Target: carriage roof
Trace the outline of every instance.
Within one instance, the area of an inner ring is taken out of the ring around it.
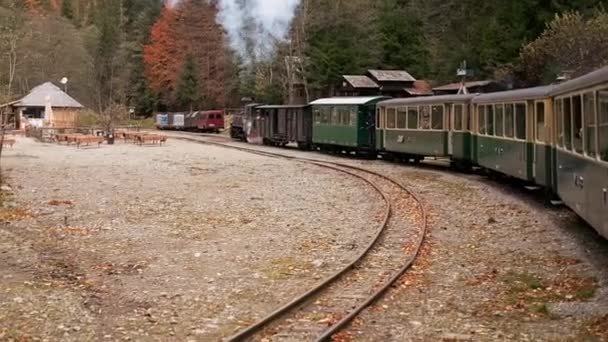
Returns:
[[[499,102],[511,102],[531,100],[541,99],[549,97],[551,92],[554,88],[554,86],[550,85],[548,86],[544,86],[506,91],[484,94],[473,99],[473,103],[478,104],[487,104]]]
[[[608,83],[608,66],[607,66],[600,69],[585,75],[566,82],[560,84],[555,86],[551,93],[552,96],[556,96],[570,92],[576,91],[581,89],[593,87],[602,83]]]
[[[401,106],[408,105],[431,104],[454,103],[462,103],[469,102],[479,94],[461,94],[459,95],[449,95],[429,96],[409,98],[393,99],[382,101],[378,104],[381,106]]]

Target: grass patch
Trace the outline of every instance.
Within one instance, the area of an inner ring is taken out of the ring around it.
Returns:
[[[139,119],[133,119],[129,120],[124,124],[128,125],[137,126],[143,129],[155,129],[156,127],[155,122],[153,117],[149,118]]]
[[[529,311],[539,315],[545,316],[549,316],[550,312],[548,307],[546,303],[534,303],[529,305],[528,309]]]
[[[509,287],[509,292],[515,294],[525,292],[529,290],[536,290],[544,288],[543,283],[541,278],[535,275],[531,274],[527,272],[521,273],[510,272],[504,277],[504,281]]]
[[[546,280],[537,275],[527,272],[519,273],[513,272],[509,272],[501,279],[506,288],[498,298],[499,306],[504,307],[508,311],[512,311],[527,312],[532,315],[550,317],[550,311],[547,303],[566,302],[576,302],[587,301],[595,296],[599,285],[595,278],[585,278],[569,275],[562,276],[553,280]]]
[[[281,257],[273,260],[269,263],[262,267],[260,271],[269,279],[274,280],[278,280],[285,279],[296,274],[303,272],[309,269],[309,265],[303,264],[294,258],[292,257]]]

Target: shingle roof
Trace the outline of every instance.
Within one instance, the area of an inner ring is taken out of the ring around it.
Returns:
[[[35,87],[30,92],[30,93],[18,101],[16,105],[24,107],[45,107],[46,106],[48,96],[52,107],[69,108],[84,108],[81,104],[64,92],[61,89],[50,82],[48,82]]]
[[[366,76],[362,75],[344,75],[343,78],[354,88],[367,88],[378,89],[379,85],[374,82],[373,80]]]
[[[417,80],[407,72],[403,70],[368,70],[369,74],[376,80],[382,82],[392,81],[393,82],[413,82]]]
[[[461,86],[461,82],[455,82],[457,83],[452,83],[445,85],[433,88],[434,91],[456,91],[460,90]],[[490,80],[485,80],[481,81],[476,81],[466,82],[466,87],[469,88],[486,86],[491,84],[495,82],[496,81]]]

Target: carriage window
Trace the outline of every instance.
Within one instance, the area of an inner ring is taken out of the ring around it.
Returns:
[[[482,106],[484,105],[478,107],[479,121],[479,133],[482,134],[486,134],[486,120],[485,122],[486,114],[486,106]]]
[[[397,109],[397,128],[400,129],[406,129],[407,113],[407,108],[405,107],[401,107]]]
[[[564,136],[564,144],[565,148],[571,150],[572,148],[572,130],[571,132],[572,124],[572,113],[571,100],[569,97],[564,99],[563,106],[563,110],[564,116],[563,114]]]
[[[408,122],[407,124],[408,129],[417,129],[418,127],[418,107],[414,106],[415,107],[407,107],[408,119],[407,118]]]
[[[490,105],[486,106],[486,118],[487,126],[486,130],[488,135],[494,135],[494,124],[495,120],[494,113],[494,107],[493,105]]]
[[[464,126],[465,130],[472,131],[472,121],[474,120],[471,120],[471,106],[467,105],[462,108],[464,108],[463,112]]]
[[[585,150],[587,154],[592,157],[596,157],[597,153],[596,148],[596,143],[597,135],[596,131],[597,127],[596,122],[596,110],[595,95],[592,91],[583,95],[583,105],[584,121],[586,128],[586,145]]]
[[[572,104],[573,110],[572,108],[573,122],[573,140],[574,150],[579,153],[583,154],[583,141],[582,108],[582,100],[580,95],[572,97]]]
[[[544,142],[546,141],[545,132],[545,103],[543,102],[537,102],[536,105],[536,140],[540,142]]]
[[[515,122],[516,134],[516,138],[521,140],[525,140],[527,135],[526,132],[527,123],[526,116],[526,105],[522,103],[516,103],[515,106]]]
[[[376,128],[380,128],[379,129],[383,128],[381,125],[381,116],[384,110],[384,108],[382,107],[378,107],[376,111]]]
[[[341,124],[346,126],[350,125],[350,107],[341,107],[340,110]]]
[[[394,108],[388,108],[387,111],[387,128],[390,129],[395,129],[396,119],[396,109]]]
[[[557,124],[556,130],[557,132],[557,144],[560,148],[564,146],[564,142],[563,119],[563,103],[562,99],[558,99],[554,101],[554,111],[556,115],[556,119],[555,120]]]
[[[432,106],[432,129],[437,130],[443,130],[444,111],[444,107],[442,106]]]
[[[514,125],[515,117],[514,110],[515,112],[514,105],[512,104],[505,104],[504,111],[505,109],[504,116],[504,133],[505,137],[510,138],[514,138],[515,136],[514,131],[515,133]]]
[[[356,127],[358,123],[357,121],[358,117],[358,107],[356,106],[351,106],[350,108],[349,106],[350,121],[350,125],[354,127]]]
[[[501,104],[495,106],[495,135],[501,138],[504,134],[504,106]]]
[[[420,106],[420,114],[419,125],[419,129],[426,129],[426,130],[430,129],[431,119],[431,111],[430,106]]]
[[[339,107],[335,106],[331,108],[331,123],[332,125],[336,125],[340,124],[340,118]]]
[[[600,158],[605,161],[608,161],[608,89],[598,92],[598,111],[599,109],[598,116],[599,119],[598,123],[598,127],[599,147]]]
[[[322,118],[322,124],[330,124],[331,122],[331,107],[323,107],[321,108]]]
[[[458,131],[462,131],[463,129],[463,109],[464,109],[463,105],[454,105],[454,130]]]

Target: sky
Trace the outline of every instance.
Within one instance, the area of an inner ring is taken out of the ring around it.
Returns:
[[[241,0],[240,2],[246,4],[244,8],[238,4],[239,0],[220,0],[220,15],[218,20],[225,28],[228,32],[233,48],[242,52],[244,47],[243,42],[239,35],[239,31],[244,17],[248,14],[252,16],[263,31],[258,36],[258,49],[262,49],[268,44],[263,37],[269,35],[279,39],[285,37],[299,0]]]

